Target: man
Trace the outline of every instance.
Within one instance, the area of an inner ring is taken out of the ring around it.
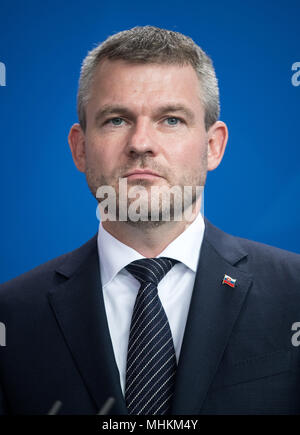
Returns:
[[[22,414],[45,414],[57,400],[61,401],[61,414],[96,414],[109,397],[114,399],[111,414],[287,414],[300,412],[300,361],[295,334],[300,316],[300,257],[295,254],[225,234],[202,217],[200,208],[207,172],[216,168],[222,160],[228,136],[226,125],[219,120],[219,96],[216,76],[210,59],[191,39],[178,33],[147,26],[134,28],[114,35],[88,54],[82,66],[78,96],[79,123],[71,126],[69,142],[75,164],[85,175],[90,189],[98,201],[102,219],[98,234],[79,249],[55,259],[1,286],[0,295],[0,319],[6,326],[6,346],[0,349],[1,413]],[[175,186],[177,193],[184,193],[187,186],[193,189],[188,201],[185,196],[168,195]]]

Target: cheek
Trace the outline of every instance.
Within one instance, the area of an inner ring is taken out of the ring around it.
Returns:
[[[194,159],[196,165],[202,164],[203,162],[207,160],[207,151],[208,147],[207,144],[206,137],[203,135],[200,141],[198,140],[194,142],[194,145],[191,150],[191,159]]]
[[[90,143],[87,147],[87,154],[86,152],[87,159],[87,163],[89,167],[100,167],[105,166],[105,154],[101,148],[95,144],[94,143]]]
[[[105,175],[111,173],[118,159],[114,150],[110,143],[106,141],[102,141],[96,140],[93,138],[88,141],[86,149],[86,158],[88,167],[92,168],[98,172]]]
[[[175,156],[173,153],[173,161],[177,167],[181,167],[183,171],[185,169],[202,168],[204,163],[207,161],[207,149],[205,143],[200,144],[198,140],[197,142],[191,143],[186,144],[184,150],[181,149]]]

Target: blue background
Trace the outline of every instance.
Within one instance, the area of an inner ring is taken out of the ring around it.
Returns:
[[[83,1],[2,1],[0,8],[0,61],[6,63],[7,87],[0,87],[1,201],[0,235],[1,239],[0,282],[7,280],[45,261],[79,246],[97,232],[96,203],[89,191],[83,174],[79,173],[73,164],[67,141],[68,130],[76,120],[76,93],[81,62],[89,50],[112,33],[138,25],[150,24],[182,32],[192,37],[213,59],[219,81],[221,96],[221,119],[229,126],[229,141],[222,165],[208,176],[205,198],[205,215],[216,225],[228,232],[300,253],[299,215],[300,157],[299,131],[300,87],[291,86],[292,64],[300,60],[300,2],[291,0],[279,1],[174,1],[128,2],[116,0],[109,2],[87,0]]]

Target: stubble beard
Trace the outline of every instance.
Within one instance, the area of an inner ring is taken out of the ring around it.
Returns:
[[[150,160],[148,165],[143,160],[141,165],[135,164],[134,167],[144,168],[150,168],[160,174],[166,179],[162,186],[168,190],[174,186],[178,186],[182,193],[182,211],[189,207],[195,209],[196,203],[199,199],[199,192],[202,192],[205,184],[207,172],[207,153],[205,153],[198,169],[194,169],[192,173],[186,172],[181,178],[176,180],[172,178],[173,173],[154,166]],[[170,220],[166,219],[166,215],[169,215],[172,221],[178,220],[177,211],[175,204],[174,195],[170,194],[169,213],[166,209],[161,195],[158,205],[151,193],[151,186],[155,185],[150,180],[143,179],[128,182],[128,191],[133,186],[136,192],[145,188],[148,194],[144,200],[143,198],[145,208],[149,210],[143,219],[135,220],[130,220],[130,213],[127,213],[128,219],[122,223],[146,229],[160,226],[170,222]],[[100,186],[110,186],[116,191],[116,220],[119,220],[120,214],[120,206],[125,207],[128,212],[130,206],[137,198],[126,198],[126,203],[120,204],[119,179],[134,166],[131,164],[130,168],[126,168],[120,169],[114,177],[107,177],[98,174],[92,165],[87,165],[86,172],[86,177],[87,183],[91,192],[100,205],[101,201],[97,196],[97,191]],[[187,204],[184,194],[184,186],[192,186],[192,194]],[[152,219],[153,213],[159,218],[155,220]],[[156,207],[152,207],[154,202]]]

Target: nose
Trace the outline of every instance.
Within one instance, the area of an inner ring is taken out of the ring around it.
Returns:
[[[150,122],[148,119],[144,118],[145,119],[138,119],[136,123],[131,130],[128,139],[127,146],[127,150],[128,154],[132,157],[139,156],[147,153],[149,155],[156,155],[159,149],[158,145],[154,139],[154,132]]]

